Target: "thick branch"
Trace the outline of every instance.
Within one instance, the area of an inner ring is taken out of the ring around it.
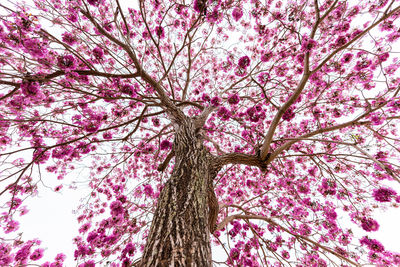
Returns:
[[[265,137],[264,142],[261,148],[261,153],[260,155],[262,160],[266,159],[270,149],[270,145],[274,134],[279,122],[283,115],[287,110],[297,99],[303,90],[307,82],[310,75],[309,71],[308,73],[304,72],[303,76],[299,84],[294,93],[284,105],[279,109],[274,118]]]
[[[318,129],[318,130],[305,134],[280,146],[271,156],[269,160],[269,162],[276,158],[279,154],[285,150],[289,149],[289,147],[295,143],[300,140],[306,139],[313,136],[320,134],[337,130],[350,126],[362,125],[366,124],[370,124],[372,122],[366,121],[359,122],[359,120],[363,117],[367,115],[365,113],[364,115],[352,121],[330,127]]]
[[[157,170],[160,172],[164,171],[168,165],[170,161],[175,155],[175,151],[173,149],[167,156],[165,160],[158,166]]]
[[[260,168],[261,170],[265,170],[267,166],[266,161],[262,161],[260,158],[255,155],[249,155],[241,153],[229,153],[221,156],[217,158],[221,166],[229,164],[242,164],[250,166],[256,166]],[[267,158],[268,160],[268,155]]]
[[[201,129],[204,125],[208,117],[216,108],[217,107],[209,106],[207,108],[203,109],[202,113],[197,117],[195,118],[194,123],[195,129]]]

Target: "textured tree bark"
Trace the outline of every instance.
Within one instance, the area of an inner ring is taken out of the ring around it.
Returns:
[[[209,217],[210,213],[209,209],[210,185],[212,190],[212,182],[218,171],[215,160],[203,145],[202,138],[192,122],[189,121],[175,130],[175,140],[174,144],[175,158],[175,165],[171,176],[162,189],[154,216],[140,266],[211,266],[210,228],[215,228],[209,221],[214,219]],[[215,214],[215,209],[210,212]]]

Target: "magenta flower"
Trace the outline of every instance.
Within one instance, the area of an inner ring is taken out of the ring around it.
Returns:
[[[82,225],[79,230],[79,233],[84,233],[88,231],[90,229],[91,225],[90,223],[86,223]]]
[[[248,56],[244,56],[240,58],[238,62],[238,66],[243,69],[247,68],[250,64],[250,60]]]
[[[38,260],[43,257],[43,252],[44,250],[40,248],[38,249],[37,249],[31,254],[30,259],[34,261]]]
[[[380,189],[375,189],[373,192],[373,196],[376,201],[381,202],[389,202],[393,199],[392,198],[396,196],[397,194],[393,189],[387,188],[378,188]]]
[[[365,217],[361,219],[361,225],[364,230],[369,232],[373,231],[377,231],[379,228],[379,224],[374,219],[370,218],[367,218]]]
[[[172,143],[167,140],[163,140],[160,144],[160,149],[162,150],[166,150],[171,148],[172,147]]]
[[[129,84],[124,84],[121,89],[121,92],[130,96],[135,97],[136,95],[135,91],[133,86]]]
[[[23,94],[28,97],[32,97],[37,96],[40,90],[40,86],[38,82],[36,81],[23,81],[20,86]]]
[[[44,149],[39,148],[38,149],[37,148],[33,154],[33,158],[36,164],[44,163],[45,162],[49,159],[50,155],[51,154],[47,151],[42,150]]]
[[[17,252],[14,258],[15,261],[21,263],[25,263],[28,257],[29,257],[31,245],[25,245]]]
[[[218,9],[217,8],[213,8],[215,9],[210,12],[209,12],[207,17],[207,21],[211,23],[218,23],[220,21],[221,17],[221,14],[223,13],[218,12]]]
[[[129,255],[131,256],[135,254],[134,253],[136,249],[134,245],[130,242],[131,243],[128,243],[124,249],[123,249],[121,254],[123,255],[121,256],[125,258],[127,253]]]
[[[289,255],[288,251],[284,250],[281,252],[282,257],[286,259],[289,259],[290,257],[290,253]]]
[[[155,28],[155,32],[157,36],[161,39],[164,38],[165,34],[164,33],[164,28],[160,26],[158,26]]]
[[[374,125],[379,125],[383,124],[384,120],[384,119],[379,116],[380,115],[374,114],[371,117],[371,121],[373,124]]]
[[[357,61],[355,68],[358,71],[362,69],[364,69],[370,66],[372,62],[371,60],[360,60],[362,61]]]
[[[146,196],[150,197],[152,196],[154,192],[152,187],[150,186],[152,185],[147,185],[149,184],[145,185],[144,186],[143,192],[144,192]]]
[[[97,6],[100,2],[100,0],[87,0],[87,1],[90,5]]]
[[[219,106],[220,102],[220,100],[218,96],[213,97],[210,101],[211,105],[216,107]]]
[[[266,62],[270,60],[268,59],[271,59],[272,55],[273,54],[269,53],[266,52],[262,54],[261,59],[262,62]]]
[[[239,103],[240,99],[239,95],[235,93],[235,94],[230,95],[228,98],[228,103],[231,105],[235,105]]]
[[[242,197],[244,194],[244,192],[240,189],[236,191],[236,196],[238,197]]]
[[[345,36],[340,36],[336,39],[335,44],[336,47],[340,47],[344,45],[345,43],[346,45],[347,39]]]
[[[243,12],[241,8],[237,7],[232,11],[232,15],[235,21],[241,20],[239,19],[243,16]]]
[[[90,260],[86,262],[79,265],[78,267],[94,267],[96,266],[94,261],[92,260]]]
[[[322,180],[321,193],[324,195],[335,195],[336,193],[336,182],[333,180],[324,179]]]
[[[295,116],[294,109],[295,108],[291,107],[287,110],[285,110],[287,111],[283,114],[282,119],[288,121],[292,120]]]
[[[75,59],[73,55],[64,55],[66,56],[62,56],[58,57],[58,62],[57,66],[61,69],[66,70],[72,70],[75,68],[76,64],[76,63]]]
[[[95,231],[93,231],[89,233],[87,237],[87,242],[91,243],[93,241],[98,237],[98,233]]]
[[[103,138],[107,140],[111,140],[112,138],[112,133],[108,132],[104,132],[103,134]]]
[[[208,1],[204,0],[195,0],[194,3],[194,9],[195,11],[201,13],[199,12],[203,12],[206,8],[206,2]]]
[[[206,102],[209,102],[211,100],[210,96],[204,93],[203,92],[201,99]]]
[[[95,121],[88,121],[90,122],[86,123],[84,127],[85,131],[90,132],[88,133],[93,133],[97,131],[100,127],[99,123]]]
[[[77,39],[76,39],[75,35],[72,34],[68,32],[64,32],[62,35],[62,38],[63,42],[64,42],[69,45],[73,45],[77,43]]]
[[[374,239],[371,239],[366,236],[364,236],[361,240],[360,238],[360,242],[362,245],[366,245],[369,249],[374,251],[377,252],[383,252],[384,250],[384,246],[378,241]]]
[[[306,224],[301,224],[298,230],[301,235],[305,235],[306,236],[311,234],[311,229],[312,231],[311,227]]]
[[[232,260],[236,260],[239,259],[240,253],[238,249],[234,248],[233,247],[230,251],[230,255],[229,255]]]
[[[263,85],[269,81],[270,80],[270,76],[268,72],[264,72],[260,73],[257,77],[259,82]]]
[[[313,50],[317,45],[317,42],[316,41],[312,39],[308,39],[308,37],[305,37],[302,42],[301,47],[302,51],[309,52]]]
[[[92,52],[95,58],[98,59],[102,59],[104,55],[104,53],[103,49],[99,47],[95,47]]]
[[[19,222],[12,220],[8,222],[6,227],[4,229],[4,233],[10,233],[15,231],[19,229]]]
[[[10,254],[11,250],[11,247],[3,243],[1,244],[0,245],[0,266],[11,266],[10,264],[13,260]]]
[[[384,53],[378,56],[379,62],[383,62],[387,60],[389,57],[389,53],[387,52],[385,53]]]
[[[44,55],[45,49],[43,49],[42,44],[36,39],[27,39],[26,41],[25,39],[23,43],[24,45],[28,51],[28,53],[35,57],[41,57]]]
[[[115,201],[110,204],[111,214],[113,216],[118,216],[118,215],[123,213],[124,211],[124,209],[121,202],[119,201]]]
[[[224,107],[220,107],[217,113],[218,117],[222,119],[221,120],[225,121],[229,120],[229,119],[231,116],[231,114],[229,110],[228,109]]]

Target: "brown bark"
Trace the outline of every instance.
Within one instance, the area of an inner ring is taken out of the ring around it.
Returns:
[[[211,266],[210,228],[214,228],[216,216],[215,209],[216,199],[211,199],[209,203],[210,196],[209,192],[212,182],[218,171],[216,161],[203,145],[203,141],[192,120],[188,119],[175,128],[175,140],[174,144],[175,164],[171,177],[166,183],[160,194],[140,266]],[[211,227],[210,222],[214,224]]]

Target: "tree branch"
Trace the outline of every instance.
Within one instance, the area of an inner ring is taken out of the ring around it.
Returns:
[[[361,265],[349,259],[329,248],[317,242],[316,242],[305,236],[293,233],[293,232],[277,223],[273,220],[269,218],[263,216],[257,215],[251,215],[235,214],[237,215],[232,215],[225,218],[221,223],[217,225],[216,231],[220,230],[225,227],[228,223],[236,219],[242,219],[247,220],[254,219],[263,220],[281,229],[285,232],[299,239],[301,239],[311,244],[320,248],[325,251],[330,253],[343,260],[355,266],[359,266]]]

